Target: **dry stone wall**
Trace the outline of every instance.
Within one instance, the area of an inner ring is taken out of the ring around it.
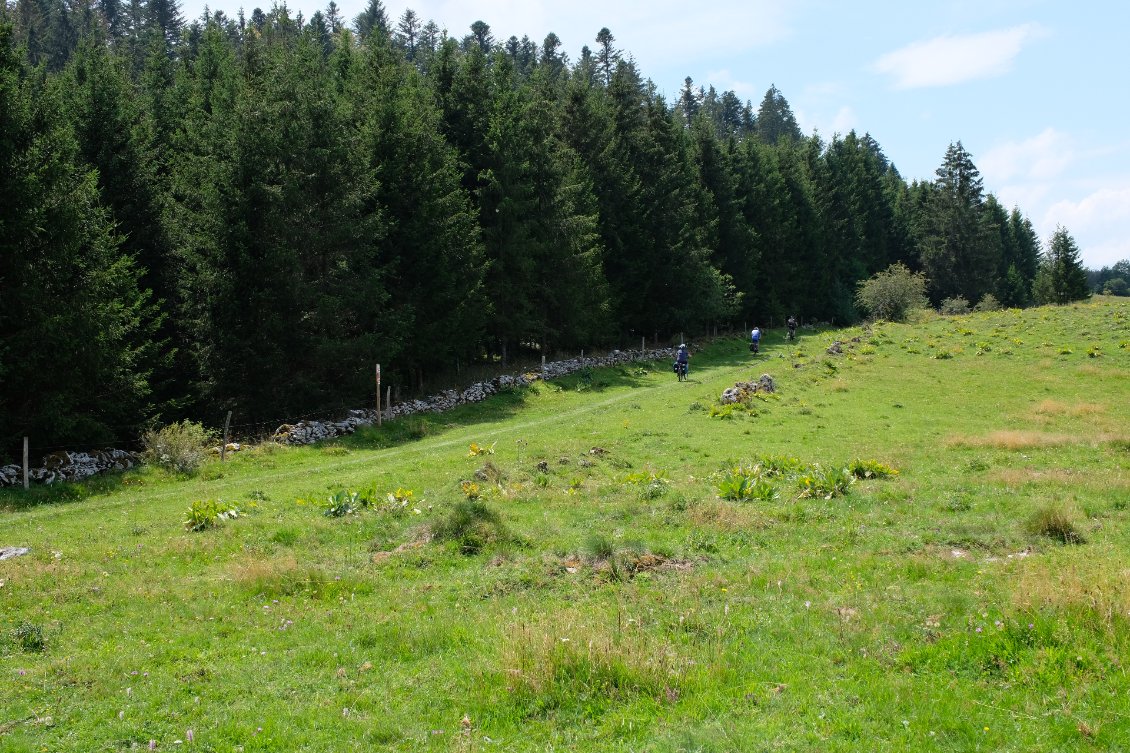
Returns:
[[[673,358],[674,350],[665,348],[646,351],[614,351],[607,356],[597,358],[585,357],[547,363],[543,371],[501,376],[474,384],[462,390],[447,390],[426,398],[407,401],[391,407],[383,412],[383,419],[392,419],[425,412],[444,412],[465,404],[480,402],[500,392],[527,386],[539,380],[550,380],[588,369],[616,366],[635,362],[660,360]],[[335,421],[305,421],[294,424],[284,424],[275,431],[272,440],[292,445],[304,445],[353,433],[360,427],[375,424],[377,420],[376,410],[351,410],[346,417]]]
[[[464,404],[480,402],[500,392],[527,386],[538,380],[550,380],[583,370],[673,358],[673,349],[664,348],[645,351],[613,351],[609,356],[578,358],[547,363],[542,371],[512,375],[505,375],[474,384],[462,390],[447,390],[431,397],[406,401],[383,411],[383,419],[388,420],[424,412],[443,412]],[[29,469],[29,482],[49,484],[59,481],[77,481],[106,471],[129,469],[140,463],[138,455],[123,450],[112,449],[89,452],[58,452],[45,457],[42,466]],[[273,433],[272,440],[292,445],[304,445],[354,433],[357,429],[377,423],[376,410],[357,409],[336,420],[314,420],[282,425]],[[0,487],[22,485],[22,468],[14,464],[0,467]],[[229,444],[228,450],[239,449]]]

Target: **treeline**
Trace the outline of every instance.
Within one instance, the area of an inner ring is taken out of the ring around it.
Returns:
[[[959,142],[950,146],[934,181],[907,183],[870,135],[804,136],[781,92],[771,86],[759,106],[687,82],[676,102],[666,102],[605,29],[572,61],[557,38],[495,40],[483,21],[457,39],[409,11],[392,23],[378,0],[349,24],[333,3],[307,20],[279,6],[233,19],[220,12],[185,24],[174,0],[17,0],[0,19],[0,250],[0,455],[27,433],[41,445],[119,441],[150,421],[192,417],[214,421],[229,407],[250,421],[369,401],[374,360],[386,364],[385,382],[418,389],[429,375],[536,347],[541,352],[630,343],[737,323],[780,321],[791,313],[808,320],[851,322],[857,283],[897,261],[926,274],[934,302],[952,298],[1028,306],[1041,264],[1041,244],[1028,219],[985,192],[975,164]]]

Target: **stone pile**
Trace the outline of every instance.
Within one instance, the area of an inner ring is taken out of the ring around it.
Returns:
[[[444,412],[465,404],[480,402],[500,392],[527,386],[539,380],[549,380],[588,369],[624,365],[634,362],[674,358],[672,349],[656,349],[648,351],[614,351],[607,356],[577,358],[547,363],[542,371],[512,375],[504,375],[472,385],[462,390],[450,389],[429,397],[402,402],[383,411],[383,419],[390,419],[426,412]],[[303,445],[354,433],[359,427],[376,423],[376,410],[352,410],[345,419],[338,421],[306,421],[281,426],[273,433],[272,440],[291,445]]]
[[[127,451],[115,449],[87,452],[58,452],[45,456],[41,467],[29,468],[28,477],[30,482],[49,484],[59,481],[77,481],[109,470],[125,470],[133,467],[140,462],[138,456]],[[22,485],[22,469],[20,465],[13,464],[0,467],[0,487]]]
[[[754,393],[775,393],[775,382],[769,374],[763,374],[756,382],[738,382],[732,387],[725,389],[721,395],[720,404],[732,404],[746,402]]]

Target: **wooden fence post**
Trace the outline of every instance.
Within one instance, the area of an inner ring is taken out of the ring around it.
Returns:
[[[232,416],[232,412],[230,409],[227,413],[225,421],[223,437],[223,442],[221,446],[221,454],[220,452],[221,462],[225,462],[226,458],[226,447],[229,441],[229,437],[230,421]]]
[[[29,470],[29,439],[26,435],[23,439],[23,454],[22,475],[23,487],[26,491],[29,487],[29,480],[28,476]]]
[[[391,386],[386,387],[386,394],[385,405],[386,409],[391,409]]]

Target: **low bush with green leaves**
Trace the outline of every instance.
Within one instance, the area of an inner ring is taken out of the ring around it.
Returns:
[[[779,494],[774,486],[762,476],[760,466],[744,466],[740,465],[732,468],[722,476],[717,485],[718,496],[723,499],[738,501],[752,500],[771,501],[778,498]]]
[[[208,447],[214,440],[214,435],[198,423],[187,420],[158,429],[147,430],[140,439],[144,448],[142,455],[144,461],[171,471],[188,475],[194,474],[208,457]]]
[[[970,313],[971,309],[969,301],[962,296],[955,296],[943,300],[940,305],[939,312],[944,315],[962,315]]]
[[[327,517],[343,517],[358,512],[364,505],[361,501],[360,493],[342,490],[330,495],[323,503],[322,512]]]
[[[808,470],[808,464],[796,457],[780,455],[763,455],[757,459],[756,464],[759,469],[760,475],[767,478],[796,476]]]
[[[926,295],[926,278],[921,274],[912,272],[903,264],[897,263],[859,283],[856,298],[857,304],[873,318],[897,322],[905,320],[912,311],[926,307],[928,303]]]

